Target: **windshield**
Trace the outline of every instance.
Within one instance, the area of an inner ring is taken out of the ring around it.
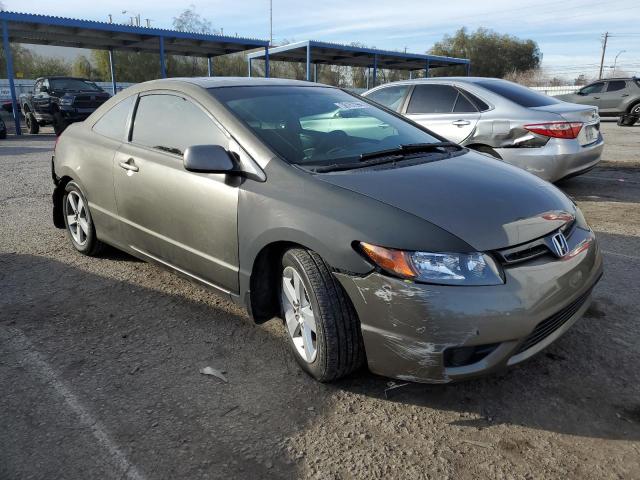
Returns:
[[[358,97],[335,88],[266,86],[262,87],[234,87],[209,89],[210,93],[245,123],[269,147],[290,163],[304,165],[358,161],[363,154],[398,148],[402,145],[440,142],[439,139]]]
[[[560,101],[551,97],[535,91],[528,88],[508,81],[500,80],[481,80],[474,83],[492,92],[502,96],[526,108],[545,106],[560,103]]]
[[[61,78],[59,79],[52,79],[49,81],[51,90],[56,90],[85,91],[102,91],[97,85],[91,82],[78,79],[68,78]]]

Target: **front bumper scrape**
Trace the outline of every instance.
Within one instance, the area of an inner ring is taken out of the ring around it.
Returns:
[[[593,231],[577,228],[569,240],[570,253],[561,259],[544,256],[505,268],[505,284],[496,286],[481,286],[473,287],[420,284],[374,272],[362,277],[334,273],[351,299],[359,316],[369,369],[376,374],[408,381],[431,383],[443,383],[470,378],[502,369],[531,357],[561,336],[589,307],[591,290],[602,274],[602,258]],[[575,304],[582,297],[584,298],[556,330],[525,350],[519,350],[531,337],[537,326]],[[476,360],[471,356],[471,363],[460,365],[447,365],[447,353],[463,347],[475,347],[485,354]]]

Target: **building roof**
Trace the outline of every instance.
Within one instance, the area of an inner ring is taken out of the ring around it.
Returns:
[[[160,37],[163,38],[165,53],[189,56],[215,56],[244,51],[268,46],[268,41],[264,40],[153,28],[35,14],[1,11],[0,22],[6,21],[9,28],[9,38],[11,42],[95,49],[108,49],[158,53],[160,46]]]
[[[400,69],[407,70],[417,70],[424,69],[428,62],[429,68],[433,68],[457,65],[466,65],[470,63],[468,59],[392,51],[361,47],[309,40],[294,43],[269,49],[269,60],[296,62],[306,62],[307,50],[308,46],[311,56],[310,63],[366,67],[374,66],[374,57],[378,68]],[[249,59],[262,59],[266,56],[263,51],[248,54]]]

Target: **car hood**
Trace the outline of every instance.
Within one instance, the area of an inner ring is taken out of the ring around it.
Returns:
[[[470,152],[456,157],[405,167],[383,169],[351,170],[344,172],[316,175],[320,180],[345,188],[388,204],[432,223],[457,236],[478,251],[486,251],[517,245],[543,236],[559,228],[575,216],[575,206],[563,193],[551,184],[517,168],[475,152]]]

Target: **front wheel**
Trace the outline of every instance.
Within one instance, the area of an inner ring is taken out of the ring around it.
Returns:
[[[66,186],[63,201],[63,211],[65,224],[68,235],[74,248],[79,252],[85,255],[92,256],[100,255],[105,245],[97,239],[95,229],[86,199],[77,184],[73,182],[69,182]]]
[[[317,253],[299,248],[287,250],[282,260],[281,291],[281,310],[290,345],[300,366],[313,377],[322,382],[332,381],[347,375],[360,367],[364,361],[364,350],[359,321],[350,300],[326,264]]]
[[[25,119],[27,128],[29,134],[35,134],[39,133],[39,125],[33,113],[29,112],[28,111],[25,115]]]

